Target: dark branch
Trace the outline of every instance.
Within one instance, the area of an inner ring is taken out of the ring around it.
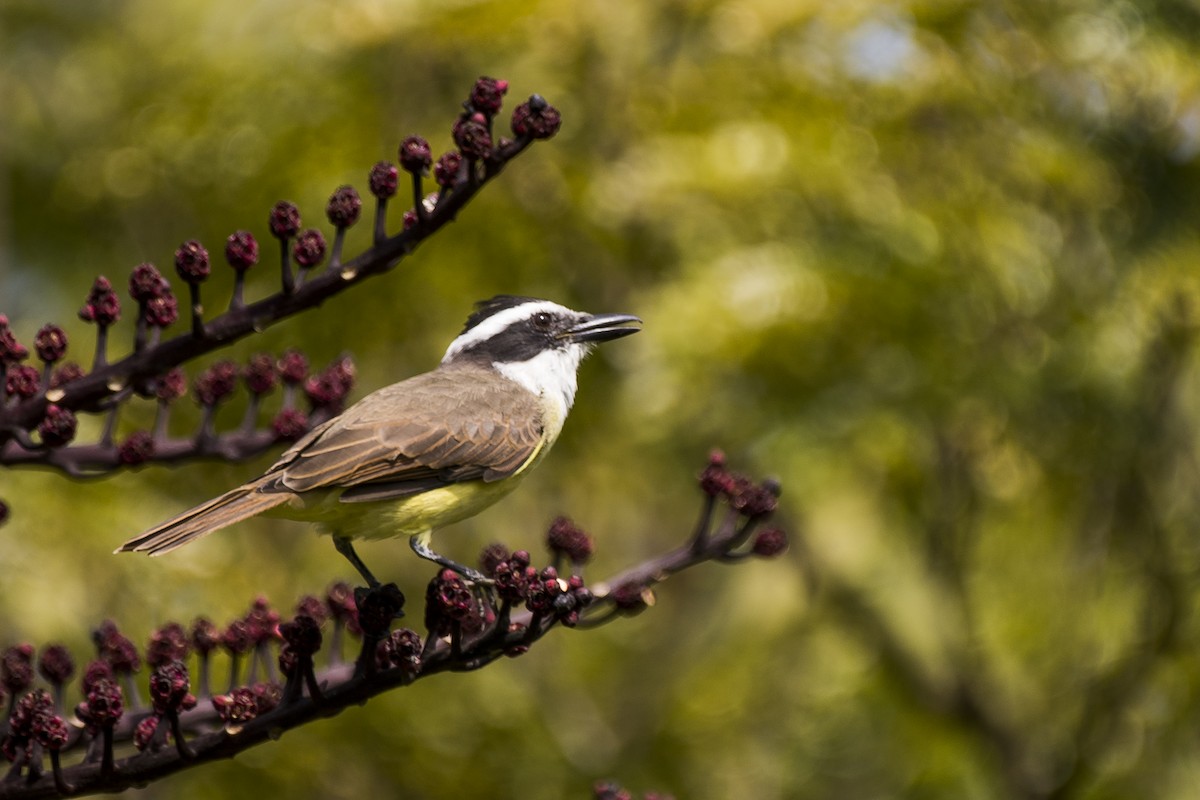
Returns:
[[[499,560],[486,553],[483,565],[495,581],[492,588],[473,587],[456,574],[444,570],[429,584],[424,617],[430,632],[424,640],[411,630],[389,630],[404,601],[394,585],[354,592],[353,617],[339,616],[348,598],[346,590],[331,590],[326,612],[312,599],[301,602],[294,620],[282,625],[262,600],[222,638],[231,654],[251,652],[247,681],[256,659],[267,658],[267,646],[283,637],[278,656],[288,684],[261,692],[271,708],[256,712],[253,698],[261,686],[234,687],[227,696],[197,698],[188,693],[187,669],[179,658],[186,648],[180,626],[166,626],[153,636],[146,660],[158,664],[151,676],[152,709],[138,708],[140,700],[113,724],[113,716],[97,715],[121,702],[112,679],[101,679],[102,688],[86,691],[80,714],[98,729],[91,736],[78,729],[56,743],[50,772],[42,769],[40,750],[18,763],[0,785],[0,800],[55,797],[110,792],[146,784],[188,768],[232,756],[308,722],[335,715],[374,696],[435,674],[479,670],[502,656],[519,656],[560,624],[572,627],[640,612],[648,606],[652,588],[675,573],[708,561],[743,562],[748,555],[776,556],[786,548],[786,538],[777,528],[754,532],[774,510],[779,487],[769,481],[757,487],[733,475],[720,489],[706,484],[704,525],[683,545],[621,573],[589,590],[578,575],[562,580],[552,566],[536,571],[523,551]],[[114,625],[106,624],[97,638],[102,657],[107,653],[114,666],[98,673],[109,676],[119,667],[128,678],[137,659]],[[554,552],[567,545],[580,558],[590,555],[591,537],[557,522],[547,539]],[[331,665],[319,673],[312,672],[313,654],[323,645],[319,619],[332,614],[335,628],[329,644]],[[361,655],[345,663],[337,650],[341,627],[361,630]],[[11,716],[6,752],[19,750],[22,719],[23,699]],[[94,754],[71,766],[62,766],[61,755],[79,749]],[[115,757],[112,745],[127,745],[136,740],[141,751]],[[10,663],[29,663],[33,648],[24,647]],[[197,657],[201,675],[207,671],[208,649]],[[716,469],[724,474],[723,460],[715,458],[706,475]],[[510,613],[516,602],[524,604],[521,613]],[[168,728],[175,746],[165,746]],[[204,640],[213,640],[209,625]],[[714,506],[724,510],[718,521]],[[241,674],[234,660],[234,678]]]

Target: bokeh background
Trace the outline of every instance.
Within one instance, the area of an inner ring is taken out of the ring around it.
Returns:
[[[1200,789],[1198,573],[1197,361],[1200,5],[1192,0],[928,0],[591,2],[4,0],[0,12],[0,306],[24,342],[47,320],[66,325],[84,362],[92,341],[75,314],[95,274],[122,282],[141,260],[167,266],[178,243],[196,237],[214,249],[237,227],[265,238],[270,204],[290,198],[314,224],[337,185],[356,184],[410,132],[445,150],[458,104],[480,74],[510,80],[509,106],[538,91],[563,111],[562,133],[527,153],[397,271],[232,349],[235,357],[299,345],[318,363],[350,350],[360,367],[356,395],[433,366],[474,301],[502,291],[546,296],[589,310],[637,312],[646,331],[603,349],[584,367],[579,403],[554,454],[514,497],[438,538],[441,550],[465,560],[493,539],[535,549],[550,518],[566,512],[599,539],[595,578],[681,542],[699,509],[694,480],[711,447],[724,448],[737,470],[779,477],[793,549],[782,559],[730,568],[712,565],[668,581],[651,612],[591,633],[560,632],[523,657],[474,673],[427,680],[239,757],[147,788],[143,797],[584,797],[601,777],[686,798],[1192,798]],[[109,555],[128,535],[257,473],[272,457],[253,463],[154,467],[87,484],[42,471],[4,471],[0,488],[13,517],[0,532],[0,643],[63,641],[86,653],[89,629],[109,616],[137,639],[165,619],[234,618],[260,592],[282,607],[348,572],[328,544],[296,524],[257,520],[159,560]],[[365,560],[418,596],[429,571],[396,541],[362,546]],[[266,267],[248,285],[251,298],[272,290]],[[123,417],[123,432],[148,423],[146,408]],[[218,274],[207,288],[214,299],[231,278]]]

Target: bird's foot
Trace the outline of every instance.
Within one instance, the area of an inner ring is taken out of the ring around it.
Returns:
[[[428,542],[429,534],[414,536],[410,538],[410,545],[413,551],[419,556],[435,563],[458,574],[471,583],[486,586],[494,585],[494,580],[475,569],[466,566],[440,555],[431,549]]]

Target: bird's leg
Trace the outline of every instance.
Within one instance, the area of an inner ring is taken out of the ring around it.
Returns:
[[[332,538],[336,549],[354,566],[366,581],[368,586],[372,589],[378,588],[380,584],[356,553],[349,538],[334,534]]]
[[[418,556],[436,563],[461,575],[468,580],[478,584],[486,585],[493,584],[492,580],[476,570],[453,561],[433,551],[430,546],[432,531],[428,531],[410,537],[410,545],[412,549]]]

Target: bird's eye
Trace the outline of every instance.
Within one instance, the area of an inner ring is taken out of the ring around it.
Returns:
[[[539,312],[532,317],[531,322],[535,329],[541,331],[547,331],[552,327],[553,318],[551,314],[547,312]]]

